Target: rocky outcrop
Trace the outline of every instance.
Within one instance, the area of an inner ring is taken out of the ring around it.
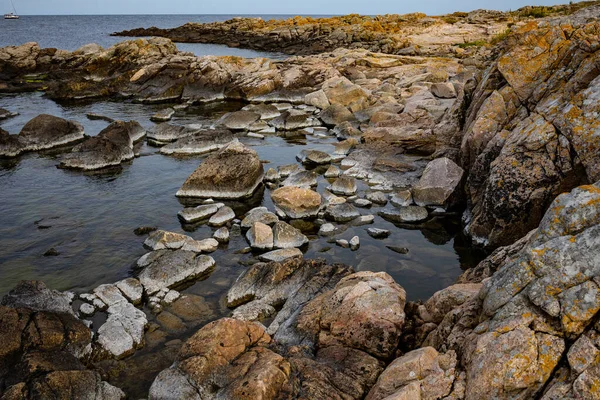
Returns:
[[[41,282],[24,282],[3,299],[3,304],[0,308],[0,339],[3,344],[0,354],[0,396],[4,399],[45,398],[98,398],[110,400],[124,399],[125,395],[121,390],[103,381],[98,372],[87,370],[83,360],[90,354],[92,335],[88,327],[74,316],[70,308],[66,308],[70,303],[70,295],[68,300],[61,293],[49,290]]]
[[[488,69],[475,94],[466,123],[461,153],[463,166],[469,173],[467,190],[470,206],[465,216],[468,231],[476,241],[494,247],[510,244],[536,228],[548,207],[557,195],[584,183],[593,182],[600,178],[599,172],[597,122],[593,117],[598,109],[597,93],[600,82],[596,65],[598,51],[598,22],[572,27],[567,19],[556,22],[532,22],[519,29],[508,42],[502,55]]]
[[[264,174],[262,164],[255,151],[245,146],[236,140],[232,142],[213,155],[205,159],[198,168],[186,181],[177,193],[178,197],[198,197],[224,199],[236,199],[250,197],[262,182]]]
[[[176,42],[215,43],[265,51],[284,52],[288,54],[313,54],[333,50],[340,47],[365,48],[372,51],[396,54],[424,54],[433,55],[448,54],[454,45],[472,42],[489,40],[496,34],[503,31],[512,18],[509,14],[488,15],[480,14],[478,24],[472,23],[469,18],[472,14],[460,13],[442,17],[430,17],[420,13],[404,15],[389,15],[373,17],[354,15],[326,18],[296,17],[285,20],[272,20],[266,21],[261,18],[235,18],[227,21],[202,24],[192,22],[173,29],[161,29],[154,27],[146,29],[140,28],[113,34],[121,36],[160,36],[169,38]]]
[[[432,345],[440,351],[456,350],[460,361],[460,368],[466,372],[465,399],[475,399],[492,397],[502,399],[538,396],[545,398],[593,398],[595,391],[592,382],[598,379],[595,357],[596,351],[589,341],[596,329],[598,306],[597,268],[599,253],[600,185],[578,187],[570,193],[559,196],[549,208],[539,226],[517,252],[509,251],[494,275],[484,283],[479,294],[446,314],[439,326],[429,334],[423,345]]]
[[[74,169],[88,171],[117,166],[126,161],[132,160],[135,155],[133,149],[134,143],[142,139],[146,133],[139,123],[132,121],[117,121],[112,123],[100,132],[97,136],[89,138],[82,143],[74,147],[71,152],[63,156],[59,168]]]
[[[42,114],[29,121],[22,129],[18,135],[10,135],[5,131],[0,131],[0,157],[14,157],[24,152],[45,150],[57,147],[71,145],[84,139],[84,129],[80,124],[74,121],[68,121],[64,119],[46,114]]]

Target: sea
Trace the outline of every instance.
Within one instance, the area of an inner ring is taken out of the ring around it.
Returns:
[[[36,42],[43,48],[55,48],[73,51],[86,44],[96,43],[106,48],[124,40],[124,37],[111,37],[110,33],[142,27],[174,28],[189,22],[207,23],[228,20],[238,15],[105,15],[83,16],[76,15],[50,16],[30,16],[26,15],[17,20],[0,20],[0,47],[12,45],[18,45],[29,42]],[[212,55],[222,56],[227,55],[234,55],[244,57],[268,56],[272,58],[283,58],[283,54],[264,53],[246,49],[231,48],[224,45],[202,44],[187,44],[177,44],[179,50],[193,53],[199,56]],[[245,15],[245,17],[260,17],[266,20],[290,18],[290,15]],[[319,14],[313,17],[321,17]]]

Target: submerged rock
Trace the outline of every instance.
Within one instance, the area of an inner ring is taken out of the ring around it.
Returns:
[[[237,199],[251,196],[263,180],[263,167],[257,153],[235,140],[214,154],[205,159],[196,170],[186,181],[176,195],[180,197],[199,197],[221,199]]]
[[[74,147],[71,153],[65,155],[61,160],[60,167],[62,168],[88,170],[95,170],[120,165],[122,162],[134,159],[133,144],[143,138],[145,134],[145,130],[135,121],[124,122],[122,121],[116,121],[100,132],[97,136],[89,138],[82,143]]]
[[[372,237],[376,239],[383,239],[389,237],[392,233],[388,230],[376,228],[367,228],[367,233]]]

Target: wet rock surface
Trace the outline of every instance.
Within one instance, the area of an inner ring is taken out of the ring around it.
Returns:
[[[233,199],[249,197],[263,181],[263,167],[255,151],[238,142],[234,141],[215,154],[207,158],[188,179],[176,194],[181,197],[197,197],[227,199]]]

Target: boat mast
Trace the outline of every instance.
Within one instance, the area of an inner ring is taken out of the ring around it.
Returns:
[[[14,5],[13,0],[11,0],[11,3],[13,11],[15,15],[17,14],[16,9]]]

